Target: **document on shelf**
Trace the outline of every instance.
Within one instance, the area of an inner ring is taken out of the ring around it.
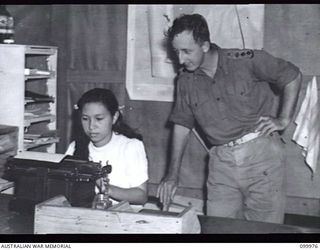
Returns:
[[[64,154],[51,153],[41,152],[27,151],[24,151],[20,152],[13,158],[20,159],[35,160],[40,161],[44,161],[57,163],[61,162],[66,155]]]
[[[32,91],[26,90],[25,93],[25,100],[32,100],[38,102],[54,102],[54,97],[42,94],[37,93]]]
[[[0,192],[4,191],[5,190],[14,186],[14,183],[10,181],[0,178]]]
[[[24,74],[28,76],[31,75],[42,75],[49,76],[50,74],[50,72],[49,71],[34,69],[26,68]]]

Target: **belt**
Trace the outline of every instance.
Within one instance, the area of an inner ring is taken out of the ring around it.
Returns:
[[[243,136],[242,137],[235,140],[228,142],[230,143],[223,144],[223,146],[231,147],[239,145],[250,141],[259,137],[260,136],[260,132],[256,132],[254,133],[250,133]]]

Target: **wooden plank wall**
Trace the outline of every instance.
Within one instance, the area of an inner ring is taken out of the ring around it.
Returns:
[[[298,107],[300,106],[308,83],[314,75],[317,76],[319,88],[320,74],[319,64],[320,52],[319,48],[320,34],[320,5],[296,4],[277,4],[275,5],[266,5],[266,13],[265,28],[265,49],[277,56],[285,59],[291,61],[299,67],[304,75],[301,94],[300,92]],[[295,128],[295,124],[291,124],[284,134],[284,137],[287,142],[286,148],[288,157],[287,166],[287,192],[289,196],[311,198],[320,198],[320,171],[316,172],[313,179],[311,177],[311,171],[305,164],[304,159],[298,146],[291,141],[292,136]]]

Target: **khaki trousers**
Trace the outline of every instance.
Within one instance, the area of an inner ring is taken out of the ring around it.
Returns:
[[[214,216],[234,218],[240,218],[248,220],[269,222],[276,223],[283,223],[285,204],[285,191],[284,187],[285,169],[285,158],[284,145],[279,136],[274,134],[273,136],[262,136],[245,143],[233,147],[227,146],[216,146],[210,150],[209,173],[207,183],[207,192],[208,194],[206,211],[207,215]]]

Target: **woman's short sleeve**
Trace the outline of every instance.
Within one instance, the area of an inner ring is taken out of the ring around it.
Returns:
[[[127,143],[126,147],[125,154],[127,164],[126,175],[130,184],[130,187],[136,187],[142,184],[148,180],[148,163],[144,145],[142,142],[136,139],[132,139]]]

